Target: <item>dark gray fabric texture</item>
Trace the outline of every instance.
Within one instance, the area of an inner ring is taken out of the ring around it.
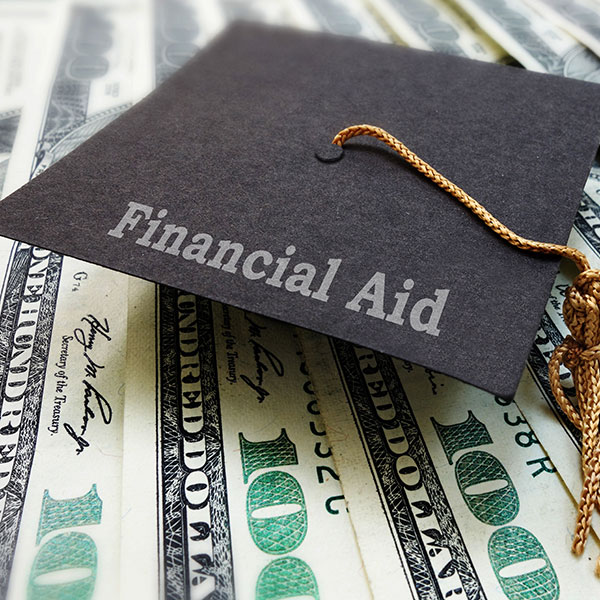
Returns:
[[[345,126],[364,123],[382,126],[488,208],[499,219],[519,234],[538,240],[566,243],[599,137],[600,86],[442,55],[334,36],[240,24],[228,30],[151,95],[48,170],[0,203],[0,234],[331,335],[427,366],[507,398],[514,394],[557,270],[557,260],[520,251],[506,244],[452,198],[424,178],[380,142],[364,138],[347,142],[342,160],[327,164],[314,155]],[[209,264],[222,240],[243,244],[243,253],[231,271]],[[376,306],[382,284],[364,292],[359,312],[347,306],[377,272],[385,275],[384,307]],[[192,237],[203,232],[215,238],[203,265],[192,257]],[[131,201],[152,208],[152,214],[137,211],[138,223],[113,236]],[[327,271],[329,259],[342,259],[323,300],[314,296]],[[158,243],[167,224],[185,227],[189,234],[177,249],[174,235],[162,246]],[[279,286],[266,283],[291,244],[295,249]],[[392,315],[408,279],[414,281],[403,314]],[[160,221],[149,246],[139,244],[153,219]],[[269,266],[266,253],[246,258],[261,249],[274,257]],[[263,272],[262,279],[245,276]],[[161,208],[169,213],[159,220]]]

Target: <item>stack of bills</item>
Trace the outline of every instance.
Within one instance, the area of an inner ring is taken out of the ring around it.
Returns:
[[[567,599],[599,597],[600,583],[592,568],[600,551],[596,521],[583,557],[569,553],[580,485],[580,437],[552,398],[546,368],[551,352],[567,333],[559,307],[573,275],[565,264],[557,277],[515,401],[506,401],[419,366],[169,288],[161,287],[22,243],[0,239],[0,599],[289,599]],[[52,165],[162,83],[233,20],[238,18],[360,37],[515,66],[600,83],[600,4],[595,0],[141,0],[0,0],[0,189],[4,197]],[[600,268],[600,166],[592,167],[569,243],[585,252],[595,268]]]

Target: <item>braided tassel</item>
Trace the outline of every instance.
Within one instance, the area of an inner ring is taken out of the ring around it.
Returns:
[[[420,158],[395,137],[379,127],[364,124],[345,128],[336,135],[332,143],[342,147],[345,142],[354,137],[366,135],[378,139],[394,150],[409,164],[445,191],[454,197],[503,239],[512,245],[526,251],[557,255],[572,260],[581,272],[568,289],[563,307],[565,321],[571,333],[554,351],[548,366],[551,388],[558,403],[569,419],[582,433],[582,461],[583,483],[572,549],[577,556],[583,552],[590,528],[592,515],[596,506],[600,509],[600,330],[600,271],[591,269],[588,261],[584,254],[577,249],[567,246],[527,239],[510,230],[473,198]],[[578,405],[576,410],[566,396],[560,380],[560,365],[569,369],[573,377]],[[596,564],[596,574],[600,577],[600,556]]]
[[[594,507],[599,506],[600,476],[600,438],[599,434],[600,414],[600,271],[589,269],[581,273],[567,291],[563,307],[565,321],[572,335],[567,337],[562,344],[557,347],[549,363],[549,379],[554,396],[567,418],[582,432],[582,451],[581,455],[583,482],[572,549],[575,554],[582,555],[589,532]],[[560,369],[561,363],[572,373],[579,410],[575,410],[564,392],[560,379]],[[600,557],[596,564],[596,574],[600,576]]]

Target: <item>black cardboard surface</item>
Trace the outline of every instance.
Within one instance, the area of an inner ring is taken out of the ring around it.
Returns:
[[[454,200],[373,139],[348,141],[342,161],[326,164],[314,156],[343,127],[364,122],[384,127],[479,201],[510,228],[530,238],[565,244],[599,138],[600,92],[599,86],[479,62],[356,40],[237,24],[144,101],[0,204],[0,234],[54,250],[361,344],[436,369],[502,396],[513,396],[557,269],[556,259],[528,254],[508,246]],[[236,242],[223,261],[215,260],[220,241]],[[214,239],[201,265],[199,242],[208,240],[206,233]],[[168,224],[188,229],[184,241],[182,228],[159,242]],[[290,260],[278,286],[274,271]],[[352,301],[369,280],[361,303]],[[154,220],[155,235],[144,238]],[[229,259],[244,246],[238,261]]]

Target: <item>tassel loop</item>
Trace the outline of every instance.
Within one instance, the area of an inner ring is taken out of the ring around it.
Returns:
[[[376,138],[398,153],[404,160],[465,206],[491,229],[510,244],[523,250],[560,256],[572,260],[581,272],[567,290],[563,307],[565,321],[571,333],[554,351],[548,365],[550,385],[557,402],[568,418],[582,433],[582,450],[581,459],[583,482],[572,550],[577,555],[582,554],[590,530],[593,511],[600,506],[600,270],[591,269],[586,256],[578,250],[568,246],[527,239],[515,233],[497,219],[471,196],[436,170],[388,132],[378,127],[364,124],[345,128],[334,137],[332,143],[340,147],[351,138],[364,135]],[[567,396],[560,377],[560,369],[563,365],[572,373],[577,404],[573,405]],[[595,569],[596,575],[600,576],[600,556]]]
[[[600,476],[600,439],[599,435],[600,415],[600,270],[589,269],[579,274],[566,292],[563,308],[565,322],[571,333],[555,350],[548,365],[551,388],[558,403],[569,419],[582,433],[582,450],[581,459],[583,482],[572,549],[575,554],[579,555],[583,552],[591,524],[592,515],[595,507],[599,506]],[[575,388],[577,407],[573,406],[564,391],[560,377],[560,368],[562,364],[571,372]]]

